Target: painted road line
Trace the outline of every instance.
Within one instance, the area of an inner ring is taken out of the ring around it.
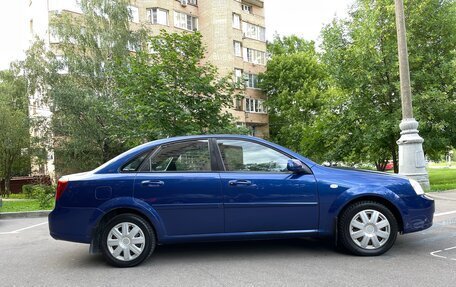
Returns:
[[[444,212],[440,213],[436,213],[435,212],[434,217],[444,216],[445,215],[456,214],[456,210],[454,211]]]
[[[23,228],[19,229],[9,232],[0,232],[0,235],[9,234],[15,234],[25,230],[33,228],[39,226],[49,223],[47,222],[48,221],[44,222],[30,226]]]
[[[456,249],[456,246],[452,247],[446,248],[442,250],[438,250],[431,252],[430,251],[430,255],[434,256],[435,257],[456,261],[456,258],[450,258],[446,256],[437,255],[437,253],[439,253],[443,251],[446,251]]]
[[[448,257],[437,255],[435,254],[443,251],[442,250],[438,250],[436,251],[430,252],[430,256],[431,254],[432,256],[446,259]]]

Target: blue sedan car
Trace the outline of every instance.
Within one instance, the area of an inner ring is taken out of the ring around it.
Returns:
[[[397,233],[409,233],[429,228],[433,223],[434,201],[426,196],[417,182],[402,177],[379,173],[323,167],[292,151],[270,142],[254,137],[230,135],[206,135],[170,138],[154,141],[129,150],[90,172],[62,177],[58,183],[55,208],[49,216],[50,235],[56,239],[91,244],[91,252],[101,251],[108,262],[114,266],[125,267],[135,266],[149,257],[157,245],[181,242],[299,237],[333,237],[340,246],[357,255],[379,255],[390,249],[396,240]]]

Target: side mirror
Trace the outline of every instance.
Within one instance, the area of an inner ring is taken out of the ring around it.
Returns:
[[[295,173],[305,173],[307,170],[306,166],[299,160],[295,159],[289,159],[287,163],[287,170],[292,172]]]

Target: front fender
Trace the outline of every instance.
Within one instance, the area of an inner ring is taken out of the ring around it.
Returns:
[[[322,199],[320,207],[320,231],[321,235],[329,235],[335,233],[337,219],[341,211],[351,203],[364,198],[378,198],[387,201],[397,209],[400,214],[402,222],[405,216],[407,216],[409,211],[405,202],[395,193],[386,187],[373,185],[365,185],[346,189],[337,195],[333,193],[333,198],[323,196],[320,193],[320,198]]]
[[[361,186],[352,188],[346,190],[338,196],[331,206],[329,210],[330,213],[339,214],[342,209],[346,207],[349,203],[357,200],[363,197],[378,197],[386,200],[396,207],[403,217],[408,214],[407,206],[403,200],[395,193],[389,189],[385,187],[381,186]]]

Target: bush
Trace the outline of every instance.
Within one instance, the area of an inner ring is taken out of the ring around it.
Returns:
[[[39,203],[40,208],[45,209],[52,207],[53,200],[55,196],[55,188],[54,186],[46,185],[36,185],[26,184],[28,185],[23,185],[22,190],[26,198],[31,199],[37,199]]]
[[[29,184],[27,184],[22,186],[22,192],[25,196],[26,198],[31,199],[33,198],[33,189],[35,185]]]
[[[40,208],[43,209],[47,209],[51,207],[55,196],[55,189],[53,186],[43,185],[36,185],[33,187],[33,191],[32,193],[34,198],[38,200]]]

